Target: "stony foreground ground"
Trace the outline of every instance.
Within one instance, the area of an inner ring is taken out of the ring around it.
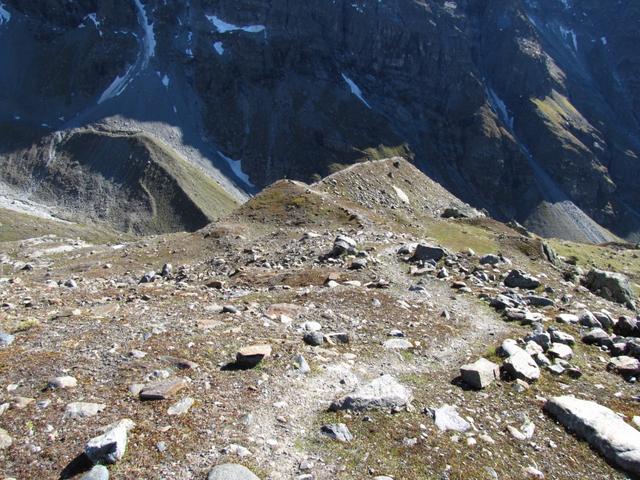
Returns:
[[[444,220],[411,224],[367,208],[336,210],[325,192],[289,194],[290,184],[268,198],[256,197],[246,210],[196,233],[155,237],[119,245],[96,245],[52,236],[3,244],[0,329],[0,476],[17,479],[82,478],[95,462],[106,465],[85,478],[141,479],[145,478],[204,479],[217,465],[242,464],[260,479],[403,479],[628,478],[631,470],[616,465],[556,421],[544,408],[550,398],[569,395],[610,408],[628,426],[640,412],[631,337],[614,337],[619,316],[634,320],[636,315],[621,304],[602,299],[580,285],[580,271],[558,259],[553,265],[538,247],[541,243],[490,221]],[[127,442],[125,450],[107,455],[85,447],[107,427],[128,418],[116,431]],[[460,378],[460,368],[483,358],[503,369],[482,371],[482,390],[474,388],[472,377]],[[416,244],[447,247],[438,261],[418,255]],[[610,341],[588,346],[581,338],[599,325]],[[539,285],[506,287],[511,271]],[[530,368],[508,367],[521,359],[510,345],[524,352]],[[209,478],[253,478],[217,472]],[[612,364],[611,353],[631,360]]]

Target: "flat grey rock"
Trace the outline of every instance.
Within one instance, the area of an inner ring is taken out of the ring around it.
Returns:
[[[341,410],[357,410],[380,409],[388,409],[406,407],[411,399],[411,393],[409,389],[397,382],[395,378],[389,375],[384,375],[369,383],[356,389],[355,391],[333,402],[330,408],[334,411]]]
[[[86,402],[73,402],[68,404],[67,405],[65,411],[65,417],[74,418],[83,418],[95,416],[106,408],[106,405],[102,404]]]
[[[591,401],[583,400],[570,396],[551,397],[546,403],[544,409],[547,413],[580,438],[586,441],[596,450],[607,459],[627,472],[636,475],[640,474],[640,432],[627,423],[614,412],[608,408]]]

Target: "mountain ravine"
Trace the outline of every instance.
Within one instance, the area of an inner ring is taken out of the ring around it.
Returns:
[[[1,0],[0,5],[0,172],[4,193],[54,209],[63,216],[75,192],[99,183],[105,192],[122,184],[128,186],[106,213],[91,205],[79,206],[81,215],[136,233],[198,228],[277,179],[288,178],[310,182],[361,160],[398,156],[408,159],[459,198],[499,220],[515,220],[539,234],[595,243],[617,238],[640,240],[640,51],[640,5],[637,1],[553,0],[430,1],[418,0],[191,0]],[[164,175],[139,175],[140,161],[160,149],[173,161],[191,163],[183,182],[172,179],[168,194]],[[75,156],[68,147],[90,136],[101,135],[99,162]],[[159,219],[152,205],[159,196],[185,210],[186,222],[176,221],[174,214]],[[190,189],[203,175],[216,186],[216,196],[206,206]],[[123,136],[144,135],[141,148],[121,148]],[[136,199],[132,219],[121,203]],[[128,166],[136,170],[125,180]],[[52,172],[60,177],[52,187]]]

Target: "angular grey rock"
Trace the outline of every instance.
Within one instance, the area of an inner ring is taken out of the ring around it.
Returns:
[[[464,382],[474,388],[479,389],[485,388],[499,378],[499,366],[496,364],[484,358],[480,358],[475,363],[464,365],[460,368],[461,377]]]
[[[536,343],[545,351],[550,347],[551,343],[551,335],[547,332],[542,331],[536,332],[528,335],[524,338],[525,342],[532,341]]]
[[[183,378],[176,378],[171,380],[152,383],[144,386],[144,387],[139,393],[140,400],[163,400],[169,398],[182,389],[187,387],[188,381]]]
[[[95,465],[92,469],[81,476],[79,480],[109,480],[109,471],[105,466],[101,465]]]
[[[602,328],[602,325],[592,313],[588,311],[584,311],[579,317],[579,324],[590,328]]]
[[[307,345],[314,346],[321,346],[324,342],[324,335],[319,331],[313,331],[304,333],[303,340]]]
[[[437,428],[441,431],[446,431],[450,430],[460,432],[465,432],[471,429],[471,424],[459,415],[455,406],[449,405],[444,405],[437,409],[433,410],[432,414]]]
[[[619,374],[625,376],[634,376],[640,374],[640,360],[632,357],[625,356],[612,357],[607,367],[608,369],[614,371]]]
[[[633,310],[636,309],[635,301],[636,297],[632,289],[628,279],[625,275],[617,273],[604,271],[596,269],[591,269],[583,280],[583,284],[592,292],[608,300],[622,304]]]
[[[504,370],[512,377],[516,379],[520,379],[530,383],[539,379],[540,375],[540,370],[534,359],[524,350],[516,345],[512,339],[511,342],[507,341],[503,342],[502,349],[509,355],[503,365]]]
[[[321,428],[321,433],[326,436],[334,440],[342,442],[350,442],[353,438],[353,437],[347,426],[344,424],[340,423],[338,424],[333,424],[323,425]]]
[[[350,237],[343,235],[338,235],[334,241],[333,248],[329,255],[331,257],[337,257],[346,254],[352,254],[356,253],[357,245],[356,241]]]
[[[308,363],[302,355],[298,354],[293,357],[293,362],[295,366],[298,370],[299,372],[304,374],[308,373],[312,370],[311,369]]]
[[[498,255],[490,254],[486,254],[480,258],[479,263],[482,265],[496,265],[502,262],[502,260]]]
[[[540,281],[536,278],[518,270],[513,269],[507,276],[504,281],[505,286],[512,288],[519,288],[532,290],[537,288],[541,285]]]
[[[561,424],[581,438],[587,441],[590,445],[607,459],[627,472],[637,475],[640,474],[640,432],[625,422],[614,412],[608,408],[591,401],[583,400],[568,396],[552,397],[545,403],[544,410]]]
[[[555,306],[555,301],[546,297],[533,295],[525,296],[525,299],[529,305],[536,307],[542,307],[540,308]]]
[[[369,383],[359,387],[353,392],[333,402],[330,407],[331,411],[346,410],[354,410],[358,411],[372,409],[389,409],[406,407],[412,398],[410,390],[404,386],[398,383],[396,379],[389,375],[384,375]]]
[[[448,255],[447,251],[441,247],[432,245],[424,244],[418,244],[416,248],[413,256],[410,260],[415,262],[419,261],[426,262],[430,261],[439,262],[443,258]]]
[[[579,318],[577,315],[565,313],[561,313],[563,314],[558,314],[556,317],[556,321],[560,323],[569,324],[576,324],[579,322]]]
[[[571,335],[562,331],[558,330],[551,330],[551,337],[552,341],[556,343],[560,343],[568,345],[575,345],[575,338]]]
[[[596,345],[604,345],[611,342],[609,334],[600,328],[596,328],[589,331],[582,337],[582,341],[587,344],[591,345],[595,344]]]
[[[209,473],[206,480],[261,480],[256,475],[247,468],[241,465],[228,463],[216,466]]]
[[[613,328],[614,333],[626,337],[640,337],[640,322],[638,319],[622,316],[616,323]]]
[[[128,432],[133,429],[135,425],[133,421],[129,419],[124,419],[106,427],[105,433],[90,440],[85,446],[84,453],[93,463],[102,463],[113,464],[120,460],[125,454],[128,440]]]

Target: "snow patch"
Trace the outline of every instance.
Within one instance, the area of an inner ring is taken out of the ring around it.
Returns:
[[[342,78],[348,85],[350,89],[352,94],[356,96],[367,108],[372,109],[370,105],[364,98],[361,89],[355,84],[356,83],[343,73],[342,74]]]
[[[127,70],[123,76],[117,76],[110,86],[103,92],[98,101],[98,105],[110,99],[118,96],[122,94],[133,79],[133,75],[134,65],[130,65]]]
[[[0,2],[0,26],[9,22],[11,18],[11,15],[9,11],[5,9],[4,3]]]
[[[504,102],[496,93],[493,89],[489,88],[487,91],[491,105],[496,114],[498,115],[504,124],[508,126],[510,131],[513,131],[514,127],[514,120],[513,116],[510,116],[507,108]]]
[[[574,31],[565,27],[561,25],[560,24],[559,28],[563,38],[566,42],[572,41],[569,45],[573,47],[573,48],[577,53],[578,49],[577,37]]]
[[[138,10],[138,20],[144,32],[143,44],[144,48],[144,58],[142,67],[144,68],[148,65],[150,58],[155,56],[156,41],[153,27],[153,23],[149,22],[145,7],[140,0],[133,0]]]
[[[241,160],[234,160],[224,155],[222,152],[218,151],[218,153],[227,163],[233,172],[235,176],[239,179],[245,184],[250,187],[254,187],[255,186],[250,180],[249,176],[243,172],[241,165]]]
[[[606,37],[604,36],[603,35],[600,39],[600,40],[602,44],[602,45],[606,46],[608,42]]]
[[[90,20],[94,25],[96,29],[101,37],[103,36],[103,33],[100,27],[101,26],[101,22],[97,19],[97,14],[95,13],[90,13],[84,17],[83,22],[80,27],[84,27],[84,23],[88,20]]]
[[[250,33],[259,33],[265,30],[266,27],[263,25],[255,25],[239,26],[232,24],[226,22],[214,15],[206,15],[206,18],[209,20],[219,33],[226,33],[241,30]]]
[[[225,50],[222,42],[220,41],[216,41],[213,46],[216,52],[221,56],[223,55]]]

